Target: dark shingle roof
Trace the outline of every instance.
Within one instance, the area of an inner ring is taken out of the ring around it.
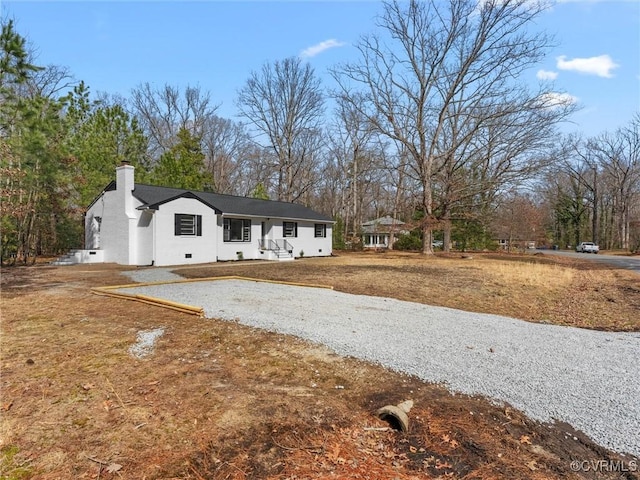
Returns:
[[[326,222],[333,221],[327,216],[319,213],[305,206],[293,203],[227,195],[156,186],[136,184],[132,194],[144,204],[141,208],[157,209],[161,205],[177,198],[194,198],[215,210],[217,214],[232,215],[241,215],[274,218],[280,218],[306,220],[314,220]]]

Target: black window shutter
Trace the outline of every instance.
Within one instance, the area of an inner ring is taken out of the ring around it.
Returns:
[[[196,218],[196,235],[198,236],[202,236],[202,215],[197,215]]]
[[[175,214],[174,217],[174,232],[175,236],[179,236],[181,234],[180,223],[180,214]]]

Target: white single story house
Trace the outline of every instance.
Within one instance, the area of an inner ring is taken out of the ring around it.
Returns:
[[[140,184],[135,183],[133,166],[125,163],[116,168],[116,180],[110,183],[89,206],[85,216],[85,250],[75,252],[73,261],[85,263],[110,262],[126,265],[151,265],[162,266],[246,259],[291,260],[297,257],[329,256],[332,252],[332,219],[299,204]]]
[[[386,216],[380,218],[368,221],[362,224],[363,248],[368,249],[392,249],[394,242],[400,234],[406,233],[405,223],[390,216]]]

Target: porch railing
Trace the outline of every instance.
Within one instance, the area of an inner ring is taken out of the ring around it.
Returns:
[[[269,240],[261,239],[259,242],[259,246],[261,250],[268,250],[276,252],[282,252],[293,253],[293,246],[285,239],[278,239],[274,240],[268,239]]]

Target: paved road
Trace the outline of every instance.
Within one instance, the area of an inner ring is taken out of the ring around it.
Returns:
[[[536,252],[541,252],[545,254],[550,254],[577,258],[604,263],[613,266],[614,268],[618,268],[630,270],[640,274],[640,256],[621,256],[617,255],[595,254],[578,253],[570,251],[536,250]]]

